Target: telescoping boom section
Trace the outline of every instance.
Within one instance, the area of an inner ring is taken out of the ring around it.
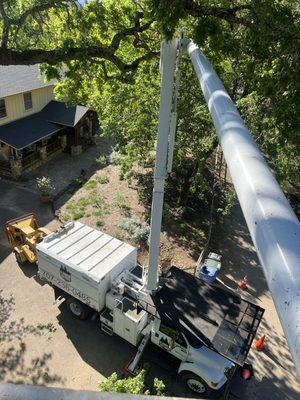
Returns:
[[[220,142],[245,219],[260,261],[282,325],[295,364],[300,377],[300,224],[290,205],[243,121],[238,111],[210,63],[194,42],[188,39],[184,38],[161,43],[161,89],[156,160],[154,179],[149,256],[148,289],[151,294],[157,290],[157,272],[163,201],[163,192],[165,180],[171,169],[170,163],[174,142],[174,127],[172,121],[172,107],[174,95],[179,90],[174,81],[176,66],[176,59],[181,52],[189,55],[206,101]]]

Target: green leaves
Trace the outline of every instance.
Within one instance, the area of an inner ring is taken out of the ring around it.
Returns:
[[[100,117],[102,133],[113,138],[117,150],[123,154],[120,176],[124,177],[138,165],[148,170],[153,167],[159,103],[160,76],[158,70],[160,37],[170,38],[177,35],[179,28],[183,28],[186,36],[198,43],[217,71],[226,88],[236,103],[250,130],[274,171],[281,180],[294,182],[298,179],[300,136],[300,45],[300,28],[299,7],[297,2],[286,0],[236,0],[232,1],[222,0],[143,0],[136,2],[129,0],[91,0],[78,10],[70,1],[52,2],[56,6],[28,15],[21,26],[12,25],[8,43],[13,49],[50,49],[60,56],[69,55],[66,59],[52,66],[43,63],[41,69],[48,79],[60,77],[64,69],[64,80],[60,80],[55,89],[56,98],[67,99],[70,104],[82,103],[96,110]],[[185,55],[182,65],[182,76],[178,108],[178,123],[173,168],[177,178],[168,185],[177,192],[179,200],[182,193],[187,190],[188,201],[195,198],[201,199],[210,182],[208,163],[216,143],[216,135],[202,95],[189,61]],[[19,18],[27,10],[46,3],[38,0],[4,1],[4,8],[9,18]],[[97,49],[105,49],[102,55],[97,54]],[[71,58],[69,53],[73,48],[77,49]],[[151,58],[141,61],[148,54]]]
[[[100,391],[109,392],[114,392],[136,394],[141,394],[148,395],[152,394],[161,396],[165,394],[164,391],[165,386],[163,382],[157,378],[154,379],[152,391],[149,387],[148,389],[145,382],[146,374],[146,370],[142,369],[135,377],[130,377],[122,379],[118,379],[117,373],[114,373],[106,380],[99,383],[98,387]]]

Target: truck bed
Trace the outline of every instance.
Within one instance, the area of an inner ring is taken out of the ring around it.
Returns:
[[[52,285],[57,287],[86,304],[95,310],[100,311],[105,307],[106,293],[111,287],[113,280],[124,271],[130,269],[135,268],[137,264],[137,249],[130,245],[111,236],[76,221],[68,224],[49,235],[41,242],[37,244],[36,249],[37,253],[39,273],[41,278],[47,281]]]
[[[196,346],[204,344],[239,365],[243,365],[249,351],[264,311],[261,307],[243,299],[235,293],[214,284],[208,284],[173,266],[169,271],[167,281],[161,290],[154,295],[148,296],[146,300],[140,302],[140,306],[153,315],[161,319],[164,324],[177,329],[185,334],[191,345]]]

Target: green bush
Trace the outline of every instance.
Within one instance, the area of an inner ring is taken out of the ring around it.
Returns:
[[[97,219],[96,224],[97,227],[101,227],[105,225],[104,221],[100,220],[98,220]]]
[[[88,190],[95,189],[97,187],[97,183],[96,180],[90,179],[90,180],[86,182],[83,186],[84,189]]]
[[[137,243],[146,244],[148,241],[150,233],[150,229],[149,225],[140,223],[140,220],[135,217],[131,217],[133,218],[124,218],[119,224],[120,227],[129,233],[131,238]]]
[[[66,204],[66,209],[72,212],[75,212],[76,210],[76,206],[72,203],[71,202]]]
[[[83,197],[79,199],[76,204],[79,208],[84,208],[90,204],[89,198],[85,197]]]
[[[50,178],[43,176],[45,177],[38,178],[36,179],[37,187],[39,191],[42,196],[49,196],[54,192],[55,188]]]
[[[66,222],[68,222],[70,220],[70,216],[67,214],[66,213],[63,217],[63,221]]]
[[[106,166],[107,164],[107,160],[105,156],[104,155],[100,155],[98,156],[100,157],[96,158],[96,162],[101,166]]]
[[[75,211],[73,214],[74,221],[75,220],[77,220],[85,216],[85,212],[82,210],[78,211]]]
[[[121,153],[115,150],[114,150],[110,153],[109,158],[109,162],[110,164],[119,165],[121,162],[123,157]]]
[[[104,175],[101,175],[96,178],[99,183],[101,184],[105,184],[109,183],[109,179],[108,177]]]
[[[155,378],[151,387],[145,383],[146,374],[146,370],[142,370],[134,377],[130,377],[122,379],[118,379],[117,373],[114,373],[108,377],[108,379],[98,384],[99,390],[103,392],[114,392],[136,394],[153,395],[162,396],[166,393],[164,393],[165,386],[163,382],[157,378]]]
[[[114,202],[118,205],[124,202],[124,197],[118,190],[113,197]]]
[[[125,215],[125,216],[129,216],[130,214],[130,207],[123,203],[121,204],[119,204],[119,206],[121,213]]]

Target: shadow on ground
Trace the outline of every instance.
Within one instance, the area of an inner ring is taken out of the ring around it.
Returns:
[[[23,318],[16,320],[11,318],[14,308],[14,299],[11,295],[9,298],[4,298],[0,290],[0,341],[1,345],[0,356],[1,361],[0,366],[0,382],[21,384],[50,385],[56,383],[63,383],[64,379],[57,374],[53,374],[49,372],[48,362],[52,357],[52,352],[44,352],[39,356],[34,358],[28,359],[29,356],[25,342],[25,337],[30,336],[41,336],[49,327],[41,325],[30,325],[25,323]]]

